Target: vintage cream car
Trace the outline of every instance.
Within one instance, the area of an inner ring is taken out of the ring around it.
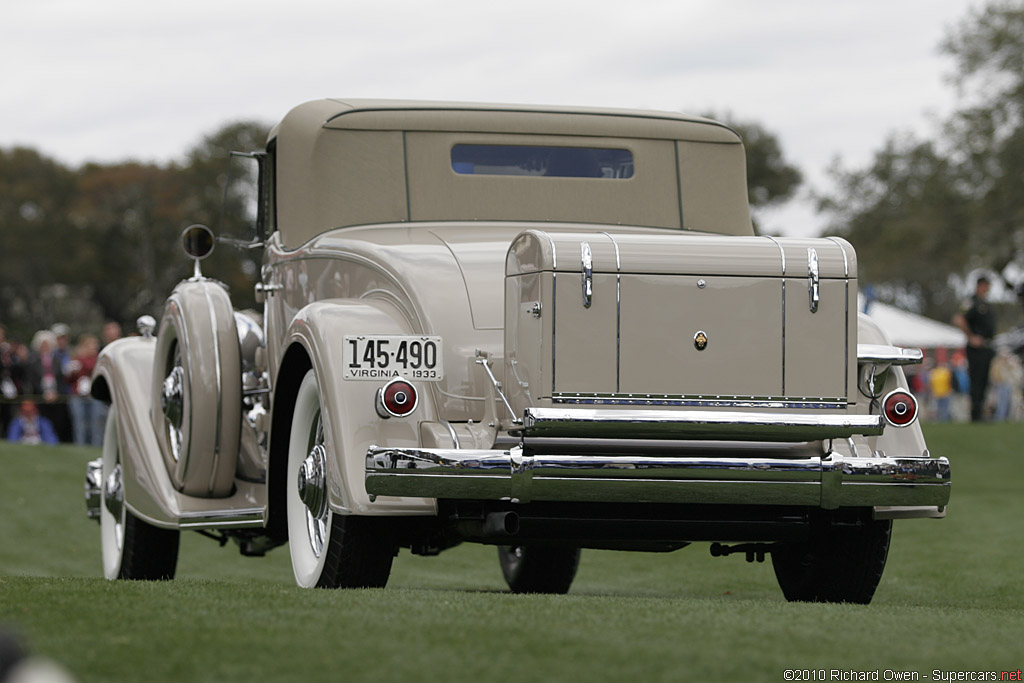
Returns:
[[[89,511],[100,521],[104,570],[109,579],[156,579],[174,576],[180,530],[198,530],[255,556],[288,542],[296,582],[302,586],[383,587],[399,548],[430,555],[465,541],[495,545],[508,586],[521,592],[567,592],[583,547],[665,552],[706,541],[716,556],[739,552],[752,561],[770,554],[782,590],[789,600],[869,602],[884,569],[893,518],[942,517],[951,491],[949,462],[929,455],[901,366],[920,361],[921,352],[892,347],[879,327],[857,311],[857,258],[844,240],[755,236],[749,214],[743,145],[735,132],[713,121],[665,112],[329,99],[297,106],[272,132],[260,160],[258,235],[248,247],[262,250],[261,313],[234,310],[224,286],[203,276],[198,261],[214,246],[203,227],[186,230],[186,250],[196,259],[195,276],[179,284],[144,336],[115,342],[100,357],[92,393],[111,404],[102,459],[90,464],[85,486]]]

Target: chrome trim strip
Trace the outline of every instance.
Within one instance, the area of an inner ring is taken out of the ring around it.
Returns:
[[[827,237],[827,239],[835,244],[839,247],[841,252],[843,256],[844,264],[844,277],[849,278],[849,261],[847,255],[846,250],[842,243],[833,237]]]
[[[850,347],[851,343],[850,338],[850,281],[846,278],[845,285],[845,307],[844,311],[845,329],[844,364],[844,392],[849,398],[850,394],[849,378],[850,376]]]
[[[611,502],[625,501],[797,505],[819,506],[830,510],[845,505],[946,505],[950,492],[950,468],[947,458],[913,457],[847,458],[833,452],[824,457],[792,458],[756,457],[599,456],[532,453],[519,447],[506,450],[461,450],[371,447],[366,454],[366,489],[370,494],[438,498],[507,500],[526,502],[533,500]]]
[[[264,508],[260,507],[252,508],[243,508],[180,513],[179,518],[179,528],[244,527],[264,527]]]
[[[782,277],[785,277],[786,273],[786,261],[784,248],[781,244],[775,237],[771,236],[765,236],[765,238],[771,241],[776,245],[780,252],[781,258]]]
[[[616,392],[621,391],[621,273],[617,272],[616,277]]]
[[[524,412],[523,431],[526,437],[635,438],[760,440],[765,441],[808,441],[845,438],[856,434],[879,435],[884,431],[884,421],[880,415],[835,415],[784,413],[657,409],[559,408],[528,407]]]
[[[552,270],[557,272],[557,247],[552,236],[549,233],[545,232],[543,233],[547,238],[551,247],[552,255]]]
[[[552,251],[552,293],[551,310],[552,332],[551,348],[552,360],[551,366],[552,382],[552,394],[555,390],[556,350],[556,335],[557,305],[557,247],[552,236],[547,232],[542,233],[547,237]]]
[[[552,271],[552,290],[551,313],[552,332],[551,345],[551,365],[552,383],[551,390],[553,395],[555,393],[556,377],[556,345],[557,299],[557,271]]]
[[[553,396],[552,401],[557,404],[578,405],[625,405],[664,406],[753,408],[835,410],[846,409],[848,404],[845,398],[771,397],[703,396],[693,395],[665,395],[647,394],[643,395],[623,394],[576,394],[560,393]]]
[[[450,437],[456,450],[461,450],[461,445],[457,434],[453,426],[450,421],[444,420],[440,420],[441,424],[446,427]]]
[[[869,344],[857,344],[857,351],[858,364],[884,364],[901,366],[906,365],[919,364],[923,362],[923,353],[921,349]]]
[[[844,368],[845,372],[845,392],[848,397],[850,394],[849,382],[850,358],[850,293],[849,262],[845,248],[842,243],[833,237],[827,238],[838,246],[843,256],[844,264],[844,273],[846,289],[845,312],[845,352],[844,356],[845,362]]]

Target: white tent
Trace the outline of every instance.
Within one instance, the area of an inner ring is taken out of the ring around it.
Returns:
[[[959,328],[916,314],[909,312],[879,301],[871,301],[866,312],[886,333],[894,345],[926,349],[939,348],[963,348],[966,343],[966,336]]]

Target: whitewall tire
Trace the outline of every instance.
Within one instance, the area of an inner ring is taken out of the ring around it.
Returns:
[[[119,440],[118,410],[112,405],[108,413],[103,442],[100,513],[101,545],[104,575],[109,580],[123,579],[134,580],[168,580],[174,577],[177,561],[180,534],[178,530],[155,527],[136,517],[127,507],[124,497],[124,473]]]
[[[288,458],[285,485],[290,556],[296,583],[302,587],[336,588],[383,587],[387,581],[395,551],[387,519],[337,514],[329,508],[327,461],[331,455],[321,408],[320,394],[315,371],[310,369],[302,380],[295,401],[288,441]]]

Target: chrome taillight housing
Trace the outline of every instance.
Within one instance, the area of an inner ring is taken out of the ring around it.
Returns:
[[[379,389],[376,395],[375,407],[379,416],[386,419],[392,417],[405,417],[412,413],[418,405],[418,392],[412,384],[402,379],[395,378]]]
[[[915,397],[907,391],[902,389],[893,390],[883,398],[881,406],[884,419],[891,425],[898,427],[905,427],[911,425],[918,417],[918,403]]]

